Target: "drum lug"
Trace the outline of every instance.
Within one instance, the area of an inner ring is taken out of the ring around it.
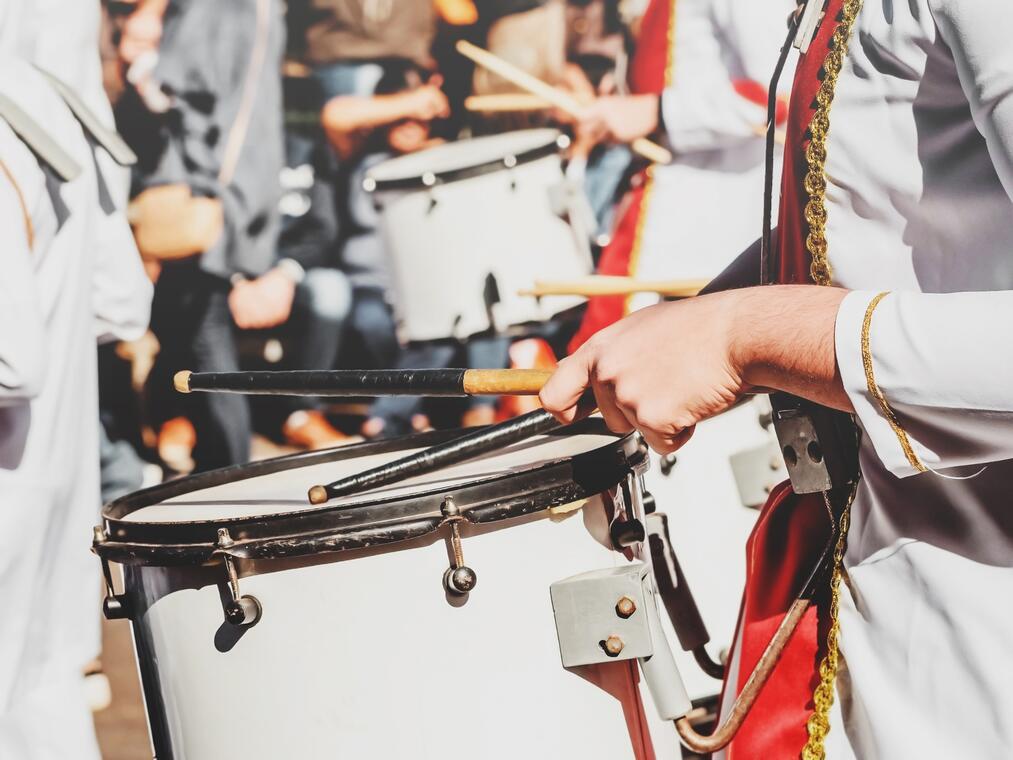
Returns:
[[[452,497],[448,496],[444,500],[441,506],[441,510],[450,529],[450,538],[453,555],[452,565],[445,571],[443,578],[444,586],[448,593],[457,596],[467,595],[477,585],[477,576],[474,570],[464,564],[463,551],[459,524],[464,519]]]
[[[112,577],[110,564],[105,557],[100,557],[105,587],[105,595],[102,606],[104,617],[109,620],[127,619],[131,617],[126,594],[116,594]],[[107,538],[103,525],[93,527],[93,550],[100,546]]]
[[[641,544],[646,538],[646,530],[643,523],[644,511],[639,479],[636,473],[630,472],[625,479],[621,482],[613,499],[614,515],[609,527],[610,536],[614,547],[621,550]]]
[[[223,552],[222,555],[227,575],[229,598],[223,605],[223,609],[227,623],[236,626],[252,626],[258,622],[262,614],[262,607],[258,599],[250,595],[240,595],[239,580],[234,558],[229,554]],[[227,550],[235,544],[227,528],[218,529],[218,538],[217,545],[220,550]]]

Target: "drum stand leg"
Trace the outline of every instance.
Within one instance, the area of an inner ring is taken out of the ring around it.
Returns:
[[[116,594],[109,562],[105,557],[101,557],[101,562],[105,588],[105,595],[102,606],[104,617],[109,620],[128,619],[130,615],[127,594]],[[93,528],[93,551],[107,540],[104,527],[100,525]]]

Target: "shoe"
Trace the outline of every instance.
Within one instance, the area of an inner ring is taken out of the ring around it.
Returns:
[[[190,472],[194,467],[192,455],[196,442],[196,431],[192,423],[186,417],[175,417],[165,422],[158,432],[156,448],[159,458],[171,469],[177,472]]]
[[[333,427],[321,411],[313,410],[301,410],[290,414],[283,426],[282,433],[287,444],[301,448],[314,450],[332,447],[349,443],[358,439],[342,432]]]

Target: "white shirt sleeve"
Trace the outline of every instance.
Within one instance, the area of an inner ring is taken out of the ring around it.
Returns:
[[[44,346],[46,341],[46,329],[38,293],[32,252],[29,248],[22,206],[16,190],[7,176],[0,173],[0,249],[3,253],[0,269],[0,406],[28,401],[39,393],[45,378],[46,366]]]
[[[666,133],[673,148],[680,153],[718,149],[745,141],[758,139],[757,130],[766,122],[766,108],[739,94],[734,87],[735,80],[752,80],[766,87],[772,75],[781,43],[787,32],[786,18],[792,6],[778,0],[754,0],[738,4],[730,0],[680,0],[675,7],[675,38],[673,42],[672,83],[662,94],[661,107]],[[790,86],[792,72],[786,71],[782,77],[782,85]]]
[[[100,204],[93,225],[95,249],[92,298],[96,337],[100,343],[115,340],[135,340],[143,335],[148,326],[153,288],[145,273],[132,233],[122,208],[122,200],[118,185],[118,169],[110,157],[100,148],[95,150],[98,175]]]
[[[1013,459],[1013,291],[936,294],[897,291],[884,297],[872,314],[869,332],[869,351],[874,380],[918,459],[931,470]],[[836,353],[844,385],[864,430],[881,462],[895,475],[902,478],[920,471],[909,461],[900,437],[867,383],[861,340],[866,311],[876,293],[855,290],[845,297],[838,312],[836,327]]]
[[[995,170],[1007,193],[1013,200],[1013,47],[1010,43],[1010,33],[1013,28],[1013,4],[1007,0],[929,0],[929,4],[940,35],[950,48],[957,70],[961,86],[968,101],[972,118],[979,132],[984,136]]]

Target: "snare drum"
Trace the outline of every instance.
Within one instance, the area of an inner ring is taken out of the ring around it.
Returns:
[[[368,170],[364,184],[381,206],[381,232],[391,264],[400,337],[408,341],[466,337],[493,327],[500,330],[527,322],[542,321],[584,300],[576,297],[533,297],[517,295],[519,290],[530,288],[535,279],[570,279],[588,274],[592,268],[587,232],[569,221],[580,216],[570,211],[580,202],[579,190],[567,185],[561,167],[560,151],[566,140],[556,129],[535,129],[459,141],[386,161]]]
[[[379,490],[312,508],[306,501],[307,488],[396,458],[450,437],[437,433],[297,455],[202,474],[129,495],[107,506],[95,549],[104,560],[124,563],[124,593],[107,599],[107,607],[131,618],[155,754],[161,760],[324,758],[443,760],[609,760],[680,757],[674,730],[659,720],[647,695],[622,702],[589,681],[562,669],[549,593],[549,584],[584,571],[628,563],[624,555],[607,548],[607,515],[596,495],[637,480],[647,465],[647,451],[636,436],[615,437],[597,420],[587,420],[570,433],[542,436],[481,458]],[[466,596],[448,592],[443,579],[448,568],[467,566],[478,580]],[[645,720],[655,743],[653,756],[631,750],[631,734],[643,735]],[[612,663],[627,681],[628,694],[638,694],[629,663]]]

